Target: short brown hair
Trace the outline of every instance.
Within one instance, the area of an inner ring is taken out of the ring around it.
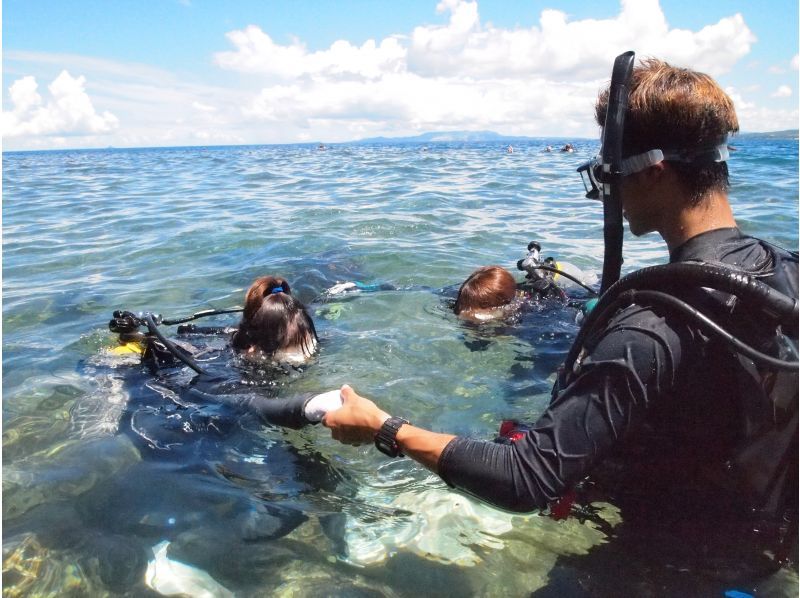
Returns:
[[[460,287],[454,308],[455,313],[459,315],[462,311],[476,309],[489,309],[503,306],[512,302],[516,295],[516,283],[512,275],[506,270],[499,266],[485,266],[474,271]]]
[[[623,136],[623,152],[626,157],[654,149],[671,150],[691,150],[697,148],[709,148],[724,143],[728,134],[738,132],[739,126],[732,100],[710,76],[689,69],[676,67],[658,59],[645,59],[633,69]],[[710,190],[726,191],[728,187],[728,170],[726,162],[702,163],[669,162],[676,170],[695,204]],[[600,127],[604,126],[609,94],[606,88],[600,92],[595,109],[595,118]]]

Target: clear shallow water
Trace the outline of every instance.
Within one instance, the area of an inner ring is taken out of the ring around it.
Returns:
[[[321,427],[289,432],[197,407],[182,412],[135,368],[105,353],[114,340],[105,327],[113,309],[150,310],[172,316],[240,304],[246,287],[258,274],[284,274],[310,307],[321,338],[320,358],[301,375],[279,380],[277,394],[328,390],[347,382],[391,411],[434,430],[491,438],[504,418],[533,419],[547,402],[553,373],[575,333],[574,311],[543,307],[512,328],[475,330],[456,321],[438,289],[459,283],[477,266],[496,263],[512,270],[531,239],[539,240],[545,253],[598,272],[602,263],[601,205],[585,199],[574,167],[597,151],[595,142],[578,142],[576,154],[543,153],[546,141],[516,146],[513,155],[495,144],[382,146],[189,148],[28,153],[3,155],[3,509],[4,585],[30,595],[51,592],[142,594],[148,566],[162,542],[169,542],[167,554],[195,569],[155,577],[189,579],[215,594],[329,595],[334,587],[343,595],[524,595],[582,570],[554,569],[560,556],[584,553],[607,538],[594,523],[513,517],[448,492],[439,479],[407,461],[388,461],[372,449],[337,445]],[[797,249],[798,142],[744,137],[734,143],[732,200],[741,228],[778,244]],[[626,238],[624,272],[666,260],[666,252],[658,237]],[[405,290],[360,294],[335,302],[314,301],[321,291],[346,279],[390,283]],[[151,450],[133,428],[178,435],[171,449]],[[621,574],[633,583],[666,583],[642,564]],[[169,426],[186,412],[197,415],[186,430]],[[614,508],[605,508],[605,519],[614,522]],[[140,415],[126,419],[132,403]]]

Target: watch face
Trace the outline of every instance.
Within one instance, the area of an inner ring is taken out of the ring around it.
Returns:
[[[396,441],[396,435],[400,427],[408,422],[403,419],[395,417],[389,417],[384,423],[375,437],[375,445],[377,449],[388,456],[393,457],[402,456]]]
[[[378,450],[383,453],[390,457],[394,457],[398,456],[399,452],[396,443],[392,442],[388,442],[383,439],[377,436],[375,440],[375,445]]]

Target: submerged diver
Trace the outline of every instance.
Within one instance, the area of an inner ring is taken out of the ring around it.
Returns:
[[[602,160],[580,168],[593,177],[589,196],[604,200],[607,229],[602,299],[586,319],[553,388],[550,405],[534,424],[513,443],[501,444],[428,431],[389,414],[348,386],[342,387],[343,407],[324,416],[323,423],[341,443],[372,443],[390,457],[407,455],[440,475],[447,484],[508,510],[524,512],[545,508],[576,491],[579,502],[588,503],[593,495],[607,497],[620,508],[624,526],[637,522],[657,535],[654,548],[673,535],[678,556],[664,567],[720,571],[718,560],[736,551],[733,573],[753,579],[786,563],[787,551],[796,550],[797,505],[797,330],[798,256],[740,232],[728,201],[727,135],[739,131],[733,102],[709,76],[650,59],[633,68],[633,52],[618,57],[610,86],[597,99],[596,118],[603,131]],[[614,207],[620,204],[634,236],[658,231],[669,249],[670,264],[638,271],[617,282],[621,260],[621,212],[617,221]]]
[[[509,311],[515,308],[518,298],[517,284],[511,273],[499,266],[485,266],[474,271],[464,282],[459,289],[454,306],[454,312],[459,318],[480,321],[493,319],[504,316]]]
[[[148,573],[147,582],[153,589],[190,580],[169,564],[171,559],[179,560],[192,576],[220,575],[238,559],[230,553],[243,545],[257,554],[266,542],[277,541],[311,518],[317,520],[336,555],[346,551],[342,531],[346,515],[329,501],[316,505],[319,493],[348,493],[338,487],[343,478],[323,455],[308,447],[299,447],[274,426],[298,428],[319,422],[324,412],[341,404],[338,391],[316,395],[292,393],[290,381],[317,352],[317,334],[311,316],[283,277],[267,276],[256,279],[246,293],[244,308],[212,310],[172,320],[146,313],[116,312],[108,327],[119,334],[121,345],[111,353],[138,352],[141,366],[122,368],[115,362],[105,377],[117,381],[126,398],[115,430],[130,439],[141,458],[124,476],[116,476],[88,495],[89,512],[105,512],[101,520],[108,520],[107,504],[123,505],[118,520],[133,512],[132,520],[112,521],[113,530],[130,526],[146,539],[138,549],[139,561],[131,575],[145,576],[141,568],[166,567],[154,577]],[[237,326],[198,326],[186,323],[204,317],[243,312]],[[166,335],[160,330],[178,324],[177,335]],[[174,584],[168,593],[179,592]]]

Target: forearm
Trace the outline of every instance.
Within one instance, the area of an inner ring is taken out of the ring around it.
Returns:
[[[376,436],[390,415],[370,400],[356,394],[349,386],[345,385],[341,390],[343,405],[340,409],[329,411],[322,420],[323,425],[331,429],[332,437],[337,440],[346,444],[360,445],[374,442]],[[410,457],[432,471],[437,472],[440,456],[447,445],[456,436],[431,432],[409,424],[400,426],[394,439],[401,453]]]
[[[437,433],[425,430],[406,423],[399,429],[396,439],[402,453],[421,464],[433,472],[438,473],[438,466],[441,455],[445,448],[455,437],[454,435]]]

